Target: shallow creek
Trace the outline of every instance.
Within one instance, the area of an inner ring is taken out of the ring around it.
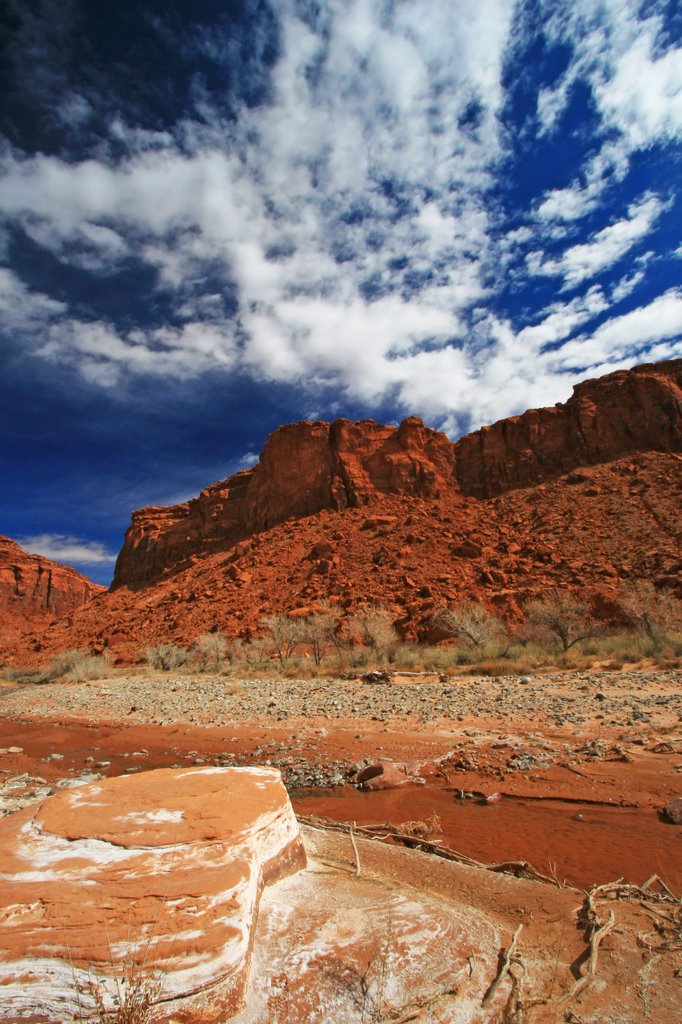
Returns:
[[[456,793],[440,779],[430,779],[427,784],[365,794],[348,785],[329,791],[295,792],[291,799],[297,813],[365,824],[429,821],[435,814],[441,823],[430,837],[466,856],[494,865],[506,861],[527,861],[540,872],[581,887],[622,878],[639,885],[656,872],[676,894],[682,892],[682,827],[664,823],[655,806],[621,807],[548,799],[538,800],[506,797],[491,806],[457,798]],[[21,746],[22,753],[0,757],[0,785],[12,776],[27,772],[54,785],[57,780],[91,770],[109,777],[132,771],[145,771],[178,763],[193,764],[198,737],[205,736],[201,763],[216,763],[225,738],[212,740],[200,730],[117,725],[99,726],[44,721],[28,723],[0,719],[0,747]],[[235,764],[259,763],[249,754],[249,746],[239,743]]]
[[[541,873],[552,875],[575,886],[584,887],[621,878],[639,885],[656,872],[677,894],[682,890],[682,828],[662,823],[656,809],[609,807],[549,800],[503,799],[492,806],[455,798],[453,793],[436,782],[416,789],[411,787],[373,793],[362,793],[350,789],[292,799],[296,812],[303,815],[316,815],[359,824],[397,823],[418,820],[429,820],[434,813],[440,821],[440,830],[432,835],[447,846],[471,858],[492,864],[513,860],[527,861]]]

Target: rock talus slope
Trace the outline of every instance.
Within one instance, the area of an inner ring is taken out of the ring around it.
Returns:
[[[161,979],[162,1018],[180,1024],[217,1024],[231,1017],[242,1003],[248,976],[254,925],[262,888],[305,866],[306,858],[295,817],[278,772],[259,768],[217,768],[161,769],[70,789],[0,821],[0,922],[3,931],[0,946],[0,1021],[55,1024],[76,1014],[76,984],[94,981],[108,1007],[127,966]]]

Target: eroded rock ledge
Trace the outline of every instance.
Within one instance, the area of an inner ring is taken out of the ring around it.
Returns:
[[[248,976],[254,928],[262,887],[304,867],[306,859],[297,823],[278,772],[261,768],[223,769],[214,767],[151,771],[136,777],[120,777],[68,790],[0,821],[0,987],[0,1021],[48,1024],[64,1021],[76,1012],[76,985],[93,979],[103,994],[111,993],[127,962],[159,975],[166,1019],[182,1024],[215,1024],[230,1018],[241,1005]]]

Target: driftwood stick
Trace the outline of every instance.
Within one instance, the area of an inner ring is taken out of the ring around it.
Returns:
[[[518,937],[523,927],[521,922],[515,931],[509,946],[505,951],[502,951],[497,974],[485,994],[482,1001],[481,1005],[484,1009],[492,999],[499,986],[509,971],[513,955],[515,950]]]
[[[361,866],[360,857],[353,830],[353,826],[351,826],[349,833],[350,839],[354,854],[355,860],[355,872],[356,876],[359,876],[361,872]]]
[[[381,1024],[404,1024],[417,1018],[421,1012],[421,1008],[419,1008],[409,1012],[397,1019],[393,1018],[386,1018],[379,1023]]]

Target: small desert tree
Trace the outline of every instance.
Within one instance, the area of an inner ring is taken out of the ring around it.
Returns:
[[[356,612],[353,619],[358,631],[361,642],[370,648],[378,660],[392,660],[398,646],[398,636],[392,622],[392,615],[387,609],[376,606],[369,606]]]
[[[658,591],[651,581],[641,579],[628,582],[621,587],[620,605],[636,627],[642,630],[658,651],[669,639],[671,631],[682,626],[682,607],[680,602],[667,591]]]
[[[218,671],[225,659],[228,646],[228,641],[221,632],[208,632],[199,636],[195,642],[193,653],[193,659],[198,668],[202,671]]]
[[[303,630],[301,622],[280,614],[272,614],[261,619],[262,624],[268,633],[274,652],[283,668],[288,664],[296,649],[303,639]]]
[[[171,643],[166,643],[155,647],[149,646],[145,648],[145,654],[149,667],[163,671],[173,671],[187,664],[190,656],[189,652],[185,647]]]
[[[506,629],[501,620],[491,613],[481,604],[474,602],[464,602],[453,607],[442,607],[434,616],[434,625],[448,636],[460,641],[470,648],[480,648],[495,643],[502,643],[506,637]]]
[[[555,645],[564,653],[576,644],[595,634],[595,626],[590,610],[589,605],[566,590],[550,590],[540,597],[529,602],[525,609],[528,622],[532,630]]]

